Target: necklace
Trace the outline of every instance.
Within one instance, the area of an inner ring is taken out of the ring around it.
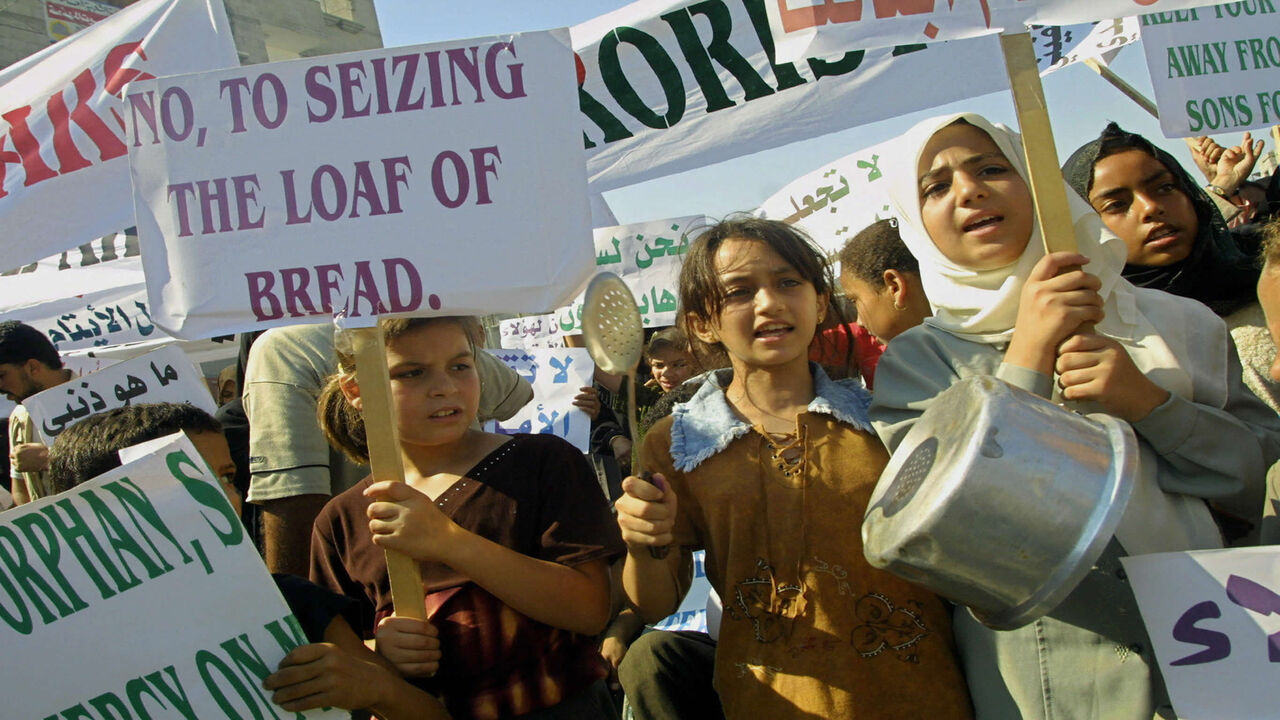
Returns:
[[[759,416],[763,416],[767,418],[772,418],[785,424],[785,429],[780,431],[775,430],[777,426],[770,427],[762,417],[759,422],[754,418],[748,418],[753,424],[765,429],[764,434],[768,436],[787,436],[794,435],[797,422],[795,414],[789,418],[763,409],[752,400],[745,386],[741,386],[738,391],[736,400],[732,398],[735,403],[743,403],[754,411]]]

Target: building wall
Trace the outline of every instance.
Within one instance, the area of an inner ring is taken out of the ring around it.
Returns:
[[[383,46],[373,0],[223,0],[242,65],[377,48]],[[45,29],[43,0],[11,0],[0,4],[0,68],[49,46],[51,41]],[[101,0],[122,7],[132,4],[132,0]]]

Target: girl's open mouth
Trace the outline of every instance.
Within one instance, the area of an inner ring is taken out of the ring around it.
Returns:
[[[996,225],[1003,221],[1003,216],[993,215],[984,217],[972,222],[966,224],[962,227],[965,232],[969,232]]]

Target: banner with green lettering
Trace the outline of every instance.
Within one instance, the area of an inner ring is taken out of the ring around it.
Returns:
[[[1176,12],[1153,13],[1141,16],[1141,33],[1164,136],[1183,137],[1243,131],[1280,124],[1280,13],[1275,0],[1247,0]]]
[[[158,441],[147,455],[71,490],[0,514],[0,675],[4,717],[38,719],[128,720],[161,717],[205,720],[298,717],[273,705],[261,682],[291,649],[307,642],[298,623],[277,590],[238,517],[192,443],[180,434]],[[307,718],[345,718],[347,712],[307,712]]]
[[[991,36],[949,43],[911,44],[863,51],[858,45],[843,46],[838,53],[810,56],[795,62],[778,61],[764,0],[642,0],[571,28],[572,43],[578,59],[578,94],[592,190],[609,190],[852,127],[1009,88],[997,37]]]

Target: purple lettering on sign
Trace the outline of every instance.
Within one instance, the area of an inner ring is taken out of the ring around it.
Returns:
[[[237,202],[238,230],[261,229],[264,225],[265,210],[257,206],[256,191],[261,188],[255,173],[249,175],[235,176],[231,178],[233,184]],[[251,212],[256,209],[258,213],[256,220],[250,218]]]
[[[219,85],[220,97],[229,95],[230,107],[232,118],[232,134],[244,132],[247,128],[244,121],[243,104],[242,98],[244,94],[249,92],[249,83],[246,77],[239,77],[222,80]]]
[[[290,315],[294,317],[303,317],[317,314],[317,311],[307,293],[310,277],[308,269],[304,267],[284,268],[280,270],[281,279],[284,295],[284,304]]]
[[[180,237],[187,237],[193,234],[190,228],[189,210],[187,204],[188,195],[195,196],[193,182],[169,184],[167,188],[168,195],[171,201],[176,201]]]
[[[257,320],[262,321],[272,320],[280,318],[284,315],[279,301],[271,291],[275,281],[274,273],[267,271],[244,273],[248,284],[250,306]],[[267,307],[262,307],[265,300]]]
[[[497,146],[489,146],[480,148],[474,148],[470,150],[472,161],[476,171],[477,194],[478,198],[476,204],[490,204],[492,201],[490,197],[488,179],[490,175],[497,177],[496,163],[491,158],[501,163],[501,158]]]
[[[318,287],[322,310],[326,313],[333,314],[333,300],[339,290],[340,283],[343,277],[341,266],[336,264],[325,264],[316,266]]]
[[[1251,580],[1231,574],[1226,585],[1226,594],[1234,603],[1251,611],[1265,616],[1274,613],[1280,614],[1280,595],[1260,584]],[[1268,636],[1268,654],[1269,662],[1280,662],[1280,633],[1274,633]]]
[[[321,76],[327,83],[330,79],[329,74],[330,70],[327,66],[322,65],[310,67],[306,71],[304,77],[304,85],[308,97],[320,103],[320,111],[314,110],[310,100],[307,105],[309,123],[321,123],[326,122],[334,117],[337,107],[337,98],[332,88],[320,82]]]
[[[452,209],[461,206],[466,200],[470,187],[470,181],[465,162],[461,156],[455,152],[446,150],[437,155],[432,167],[432,184],[434,193],[438,201],[446,207]],[[445,161],[449,163],[452,167],[450,174],[453,180],[452,184],[456,189],[456,196],[450,197],[446,181]]]
[[[421,305],[422,299],[422,288],[421,279],[415,267],[407,259],[401,258],[383,259],[387,288],[387,295],[386,302],[391,312],[406,312],[418,309]],[[401,303],[400,285],[397,270],[402,270],[405,277],[408,294],[408,299]]]
[[[486,79],[491,90],[494,94],[503,99],[512,99],[525,96],[522,71],[524,63],[512,63],[507,66],[509,73],[509,87],[503,87],[498,76],[496,57],[499,52],[508,51],[514,59],[517,55],[514,42],[501,42],[490,46],[486,52]]]
[[[186,139],[194,127],[194,112],[190,98],[181,87],[174,86],[166,89],[161,95],[161,125],[166,135],[172,140],[180,142]],[[181,118],[182,122],[181,128],[175,124],[175,113],[172,108],[172,101],[176,98],[182,112]]]
[[[284,84],[276,75],[268,72],[260,75],[254,84],[253,93],[253,101],[255,116],[261,126],[267,129],[274,129],[282,124],[286,118],[288,109],[287,94]],[[275,108],[275,116],[270,116],[265,89],[266,85],[271,87],[271,100]]]
[[[1196,645],[1203,645],[1205,649],[1169,663],[1174,666],[1194,665],[1212,662],[1228,657],[1231,652],[1231,640],[1226,634],[1205,628],[1197,627],[1196,623],[1202,620],[1221,617],[1221,610],[1215,602],[1205,601],[1190,607],[1175,623],[1172,633],[1173,640]]]
[[[362,61],[353,61],[337,64],[339,83],[343,106],[343,118],[364,117],[370,115],[370,102],[367,91],[364,87],[363,82],[365,75]],[[356,90],[362,93],[363,104],[357,107]]]

